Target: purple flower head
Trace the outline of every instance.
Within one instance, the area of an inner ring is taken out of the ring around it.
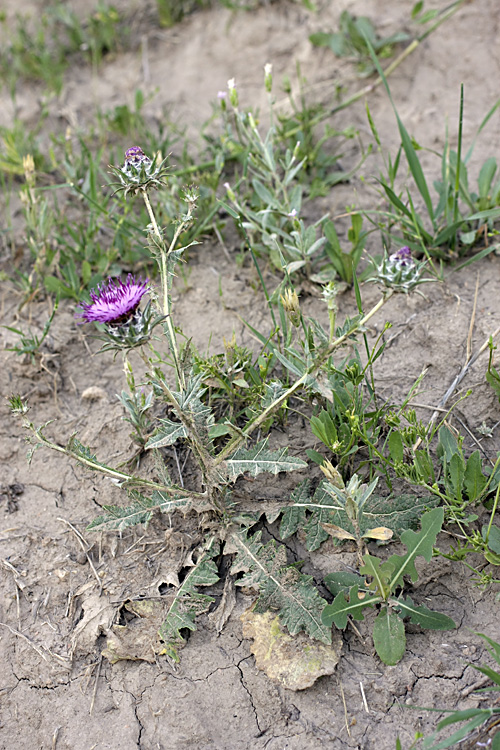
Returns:
[[[137,279],[130,273],[124,283],[121,279],[109,278],[107,282],[98,285],[97,289],[90,292],[91,303],[80,302],[81,311],[75,317],[80,318],[79,323],[91,322],[107,324],[113,326],[117,326],[127,322],[131,318],[138,307],[143,296],[148,290],[148,280]]]
[[[287,212],[287,217],[294,219],[295,218],[298,216],[298,212],[297,209],[293,208],[288,214]]]
[[[410,248],[407,246],[402,246],[399,250],[392,254],[391,254],[389,259],[394,262],[394,261],[398,262],[401,267],[406,267],[414,265],[414,262],[412,257]]]
[[[137,146],[133,146],[128,149],[125,153],[125,160],[124,169],[131,165],[137,169],[139,169],[142,164],[148,165],[151,163],[151,159],[147,156],[145,154],[141,148]]]
[[[227,92],[222,90],[219,90],[217,94],[217,98],[220,100],[225,100],[227,97]]]

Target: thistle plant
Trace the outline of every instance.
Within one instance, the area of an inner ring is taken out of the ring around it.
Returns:
[[[82,323],[89,322],[101,325],[101,333],[98,337],[104,342],[102,350],[129,350],[149,341],[154,328],[163,320],[165,316],[154,314],[150,301],[142,311],[139,306],[142,298],[148,291],[148,280],[136,279],[130,273],[124,283],[121,279],[110,279],[90,292],[90,302],[81,302],[81,311],[74,316]]]
[[[327,238],[324,226],[328,216],[323,216],[310,224],[301,217],[304,189],[307,179],[306,170],[313,167],[318,155],[311,143],[306,151],[303,141],[307,137],[301,128],[291,128],[298,132],[294,144],[290,143],[288,128],[274,111],[272,66],[268,63],[264,69],[264,83],[269,101],[270,126],[265,134],[261,133],[258,116],[252,112],[241,110],[236,82],[233,78],[228,81],[228,92],[219,92],[220,109],[225,131],[223,143],[227,156],[240,161],[242,165],[242,175],[233,186],[225,182],[226,195],[229,202],[228,211],[236,220],[245,240],[254,253],[270,259],[273,266],[289,275],[300,274],[320,283],[330,280],[338,274],[348,283],[352,283],[352,275],[362,250],[366,234],[360,232],[357,220],[353,220],[351,236],[353,248],[351,253],[342,253],[335,231],[330,229]],[[338,171],[336,181],[346,180],[351,176]],[[331,135],[352,137],[352,134],[332,132]],[[336,242],[329,241],[334,234]]]
[[[412,256],[409,246],[404,246],[390,255],[385,254],[381,262],[375,265],[375,271],[373,276],[368,279],[370,281],[375,281],[383,284],[387,287],[399,292],[408,293],[416,289],[419,284],[431,281],[434,279],[422,279],[422,275],[427,264],[426,261],[416,261]]]
[[[122,355],[130,395],[123,391],[120,399],[134,428],[133,439],[141,449],[155,454],[159,478],[154,480],[103,463],[73,435],[63,447],[45,435],[47,425],[37,427],[28,417],[29,406],[18,396],[11,397],[11,406],[30,434],[31,452],[42,446],[55,450],[114,480],[128,494],[128,505],[103,505],[103,513],[89,524],[89,530],[120,531],[140,523],[147,526],[156,510],[171,515],[178,511],[203,513],[203,530],[193,551],[194,567],[169,601],[159,633],[167,654],[177,659],[177,648],[182,642],[181,628],[195,629],[194,618],[212,605],[214,597],[198,592],[198,587],[211,586],[218,581],[217,563],[222,555],[231,556],[231,573],[243,573],[236,583],[256,589],[256,611],[275,610],[292,635],[302,630],[325,643],[331,643],[331,624],[321,614],[327,604],[309,576],[288,558],[287,548],[273,539],[266,541],[256,526],[264,518],[271,522],[282,515],[280,530],[282,540],[304,527],[308,534],[308,549],[314,549],[329,537],[321,523],[334,522],[339,507],[361,539],[370,536],[363,527],[361,510],[366,515],[375,484],[365,489],[354,479],[340,492],[326,480],[314,490],[308,479],[298,485],[290,499],[272,503],[254,501],[237,482],[241,476],[306,470],[306,461],[288,454],[288,448],[272,449],[269,438],[253,439],[298,394],[309,400],[324,393],[323,377],[335,371],[333,362],[339,351],[352,341],[394,293],[386,288],[373,308],[365,314],[360,305],[359,314],[338,326],[334,288],[326,287],[324,297],[328,313],[328,331],[317,320],[305,320],[294,287],[283,288],[278,304],[282,333],[278,338],[274,331],[264,339],[268,365],[258,365],[265,378],[271,375],[269,362],[275,362],[274,379],[259,382],[250,407],[237,412],[215,410],[206,384],[207,370],[189,342],[179,343],[180,327],[173,322],[172,285],[176,269],[189,245],[179,247],[179,240],[195,214],[197,195],[195,188],[185,189],[185,211],[172,221],[175,228],[170,242],[156,218],[150,194],[166,180],[165,161],[147,157],[138,146],[127,151],[124,165],[112,169],[118,188],[129,198],[142,197],[150,220],[146,230],[148,246],[159,270],[159,290],[149,280],[130,275],[124,280],[111,278],[97,286],[75,314],[78,323],[97,325],[102,351],[111,350]],[[182,441],[197,468],[189,487],[171,480],[163,449]],[[253,378],[258,369],[239,356],[234,345],[226,345],[227,376],[219,380],[224,387]],[[131,357],[139,357],[145,373],[140,380],[143,391],[138,391]],[[157,339],[166,341],[166,346],[157,346]],[[232,101],[237,101],[233,86]],[[150,300],[141,308],[147,295]]]

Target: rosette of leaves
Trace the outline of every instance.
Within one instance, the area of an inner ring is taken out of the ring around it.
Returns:
[[[347,573],[333,573],[325,578],[325,583],[335,596],[333,603],[325,607],[322,614],[322,621],[328,625],[334,624],[337,628],[345,629],[349,616],[356,620],[363,620],[365,608],[380,608],[373,626],[373,639],[376,652],[385,664],[394,665],[400,661],[405,652],[406,642],[404,619],[409,617],[411,622],[427,629],[444,630],[455,628],[455,623],[450,617],[414,603],[409,596],[403,597],[404,577],[408,575],[413,583],[419,578],[414,561],[419,555],[430,561],[438,533],[441,529],[444,517],[444,508],[436,508],[422,515],[422,527],[419,533],[407,529],[400,537],[407,550],[405,555],[394,554],[384,563],[380,558],[367,554],[363,558],[363,565],[360,569],[360,575]]]

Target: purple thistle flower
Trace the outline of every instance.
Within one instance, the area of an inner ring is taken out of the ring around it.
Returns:
[[[126,281],[109,278],[107,282],[98,285],[97,289],[90,292],[91,303],[80,302],[81,311],[74,316],[80,318],[79,323],[91,322],[107,324],[113,326],[117,326],[127,322],[131,318],[138,307],[143,296],[148,290],[148,278],[144,281],[140,278],[136,280],[132,274],[128,274]]]
[[[401,267],[413,266],[414,262],[412,257],[410,248],[408,246],[404,246],[394,253],[390,255],[389,260],[398,262]]]
[[[124,169],[131,165],[138,169],[140,168],[141,164],[147,165],[151,164],[151,159],[147,156],[145,154],[141,148],[137,146],[133,146],[128,149],[125,153],[125,160]]]

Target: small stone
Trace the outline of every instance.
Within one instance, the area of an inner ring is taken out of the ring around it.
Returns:
[[[81,401],[91,401],[107,400],[107,394],[103,388],[96,386],[90,386],[83,391],[81,395]]]

